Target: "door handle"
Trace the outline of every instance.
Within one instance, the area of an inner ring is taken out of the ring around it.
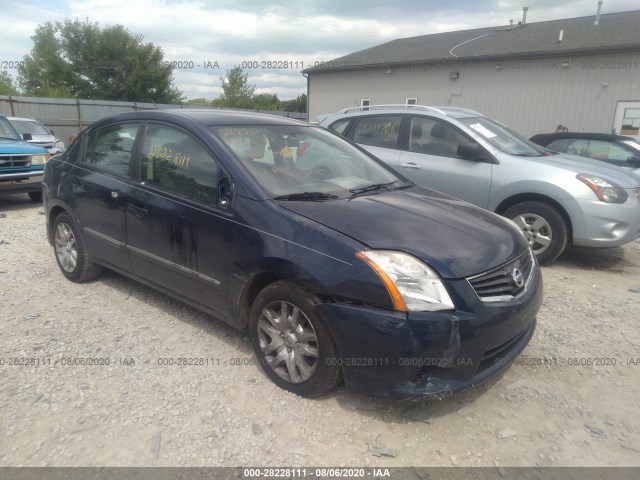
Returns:
[[[421,169],[421,166],[418,165],[412,162],[408,163],[404,163],[400,165],[403,167],[413,169]]]
[[[148,215],[149,211],[141,206],[138,206],[130,203],[127,205],[127,209],[137,217],[139,218],[143,218],[144,216]]]

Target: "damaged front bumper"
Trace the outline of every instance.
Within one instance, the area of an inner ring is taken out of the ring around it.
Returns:
[[[342,366],[347,391],[400,399],[405,398],[442,397],[484,381],[506,367],[528,344],[535,330],[537,313],[542,303],[542,277],[537,267],[528,289],[514,301],[507,302],[485,303],[479,300],[465,279],[447,282],[449,291],[454,293],[454,302],[459,309],[449,312],[394,312],[374,308],[333,303],[318,305],[319,312],[328,323],[340,353],[340,358],[335,360]]]

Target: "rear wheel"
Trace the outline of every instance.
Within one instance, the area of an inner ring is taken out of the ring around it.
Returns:
[[[102,270],[101,266],[93,262],[87,251],[84,241],[79,234],[77,226],[69,216],[65,213],[61,213],[56,218],[53,225],[54,239],[54,249],[57,262],[63,274],[70,280],[76,282],[82,282],[98,276]]]
[[[540,264],[545,265],[551,264],[565,250],[568,240],[568,228],[565,220],[557,209],[545,203],[532,201],[516,204],[504,212],[503,216],[511,219],[521,228]]]
[[[268,286],[257,296],[251,311],[249,325],[249,333],[254,350],[265,372],[273,382],[282,388],[302,396],[311,397],[321,395],[336,386],[342,380],[342,373],[339,365],[337,348],[329,331],[322,319],[315,313],[313,297],[299,285],[288,281],[279,281]]]

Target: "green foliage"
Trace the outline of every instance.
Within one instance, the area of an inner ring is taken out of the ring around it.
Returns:
[[[255,89],[255,86],[248,83],[248,74],[244,74],[241,66],[237,66],[232,69],[227,71],[226,75],[220,77],[222,84],[223,92],[220,99],[225,107],[236,108],[252,108],[251,104]]]
[[[7,73],[9,72],[2,70],[4,71],[0,71],[0,95],[17,95],[19,94],[12,77]]]
[[[24,57],[24,65],[19,68],[18,81],[25,94],[37,96],[73,97],[91,99],[174,103],[181,100],[181,94],[173,84],[172,66],[163,62],[164,55],[161,48],[150,43],[143,43],[142,36],[132,34],[120,24],[101,29],[97,22],[74,20],[67,19],[63,22],[48,22],[37,27],[33,36],[34,46],[30,54]]]
[[[208,100],[204,98],[198,98],[192,99],[187,102],[188,105],[199,105],[224,108],[232,108],[295,112],[306,112],[307,100],[306,94],[302,94],[295,99],[286,101],[281,101],[276,94],[266,93],[255,94],[255,85],[250,85],[248,81],[248,74],[245,74],[241,67],[237,66],[232,69],[227,71],[226,75],[220,77],[223,93],[219,98]]]
[[[302,94],[294,99],[281,102],[281,109],[285,111],[292,112],[299,112],[306,113],[307,109],[307,94]]]

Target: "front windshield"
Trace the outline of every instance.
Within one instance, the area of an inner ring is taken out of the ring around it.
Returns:
[[[638,156],[640,156],[640,144],[634,141],[630,140],[625,140],[621,142],[630,147],[636,151]]]
[[[45,127],[38,123],[33,121],[25,120],[11,120],[11,122],[14,127],[20,134],[29,133],[35,135],[50,135],[49,131],[47,131]]]
[[[15,131],[7,119],[3,117],[0,117],[0,138],[15,140],[20,140]]]
[[[547,155],[547,151],[541,147],[528,140],[506,127],[485,117],[460,118],[459,120],[477,133],[495,148],[504,153],[511,155],[527,157],[537,157]]]
[[[340,137],[318,127],[308,126],[286,126],[261,125],[255,126],[212,127],[212,131],[232,150],[240,163],[244,164],[256,181],[274,198],[282,200],[303,200],[314,201],[349,197],[356,192],[398,188],[410,185],[395,174]]]

